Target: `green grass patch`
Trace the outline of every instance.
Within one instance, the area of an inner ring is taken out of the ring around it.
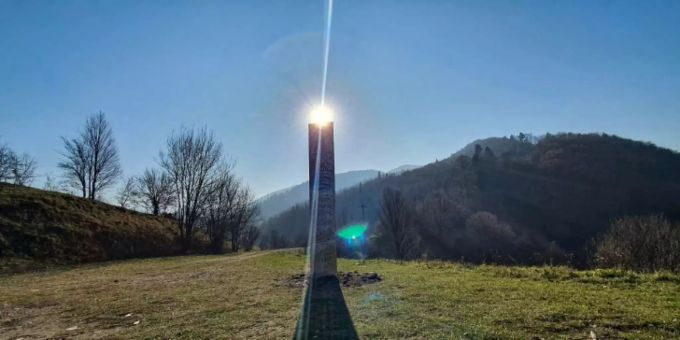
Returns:
[[[589,338],[591,330],[599,338],[656,339],[680,337],[680,280],[671,273],[640,274],[614,270],[579,271],[564,267],[525,267],[475,266],[443,262],[401,262],[385,260],[339,260],[340,271],[378,272],[383,278],[381,282],[343,290],[354,323],[361,338],[453,338],[457,339],[532,338]],[[286,280],[303,270],[305,257],[298,251],[258,252],[224,256],[190,256],[120,261],[55,268],[47,271],[3,276],[0,281],[0,333],[3,337],[161,338],[292,338],[301,306],[302,288],[288,285]]]

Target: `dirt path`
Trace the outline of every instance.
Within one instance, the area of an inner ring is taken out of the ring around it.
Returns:
[[[255,258],[269,254],[283,252],[291,251],[295,249],[278,249],[274,250],[257,251],[249,252],[234,256],[225,256],[216,258],[204,259],[200,262],[210,263],[215,262],[233,262],[246,260]]]

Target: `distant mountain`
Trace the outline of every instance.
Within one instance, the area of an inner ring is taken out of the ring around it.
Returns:
[[[381,176],[339,193],[336,198],[338,226],[359,222],[368,222],[368,243],[362,251],[374,256],[392,256],[389,234],[381,233],[378,223],[383,190],[387,188],[400,191],[407,202],[411,220],[409,241],[417,244],[413,257],[424,253],[433,258],[463,259],[467,261],[507,263],[540,263],[557,262],[585,263],[588,243],[608,228],[613,219],[630,215],[663,214],[674,220],[680,219],[680,153],[650,144],[604,134],[577,134],[565,133],[541,138],[491,138],[474,141],[450,157],[398,175]],[[285,244],[289,246],[305,245],[308,222],[308,207],[304,203],[270,219],[264,227],[263,243],[273,236],[287,238]],[[481,151],[475,157],[475,148]]]
[[[278,214],[298,204],[307,202],[308,198],[308,191],[309,181],[267,194],[258,200],[261,216],[265,220]],[[357,170],[336,174],[336,191],[339,192],[363,182],[377,178],[381,172],[377,170],[370,169],[368,170]],[[399,174],[417,168],[419,166],[407,164],[398,167],[387,172],[389,174]]]
[[[288,209],[296,205],[307,201],[309,192],[309,181],[271,193],[263,197],[258,200],[261,215],[265,220]],[[377,170],[359,170],[342,173],[336,175],[336,190],[338,191],[358,184],[365,181],[378,177],[380,172]]]

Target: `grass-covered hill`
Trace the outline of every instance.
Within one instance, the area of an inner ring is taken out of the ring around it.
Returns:
[[[663,214],[676,221],[680,216],[680,154],[651,144],[603,134],[559,134],[546,136],[537,142],[525,139],[498,138],[476,141],[451,157],[396,176],[384,176],[339,193],[336,202],[339,225],[361,221],[369,223],[370,243],[369,255],[390,256],[390,242],[381,242],[378,224],[381,196],[385,187],[401,191],[408,201],[412,215],[413,238],[418,244],[414,257],[424,253],[436,258],[464,259],[476,262],[516,263],[585,262],[590,241],[608,228],[613,219],[630,215]],[[269,220],[264,242],[275,229],[277,238],[287,238],[285,245],[305,244],[308,223],[307,206],[299,205]],[[474,156],[475,144],[480,145],[478,158]]]
[[[680,337],[680,277],[668,273],[641,274],[618,270],[578,270],[562,267],[510,267],[439,262],[372,260],[362,261],[343,259],[338,261],[339,270],[345,272],[377,272],[383,279],[378,283],[342,288],[352,321],[360,338],[375,339],[673,339]],[[290,279],[303,271],[305,258],[300,251],[252,252],[240,255],[190,256],[119,261],[58,268],[45,272],[11,275],[0,278],[0,338],[99,339],[244,339],[248,338],[291,339],[301,310],[303,287],[299,284],[292,284]]]
[[[171,255],[177,253],[176,228],[173,220],[127,210],[103,203],[76,197],[72,195],[0,183],[0,271],[13,271],[42,264],[55,263],[75,263],[139,257]]]

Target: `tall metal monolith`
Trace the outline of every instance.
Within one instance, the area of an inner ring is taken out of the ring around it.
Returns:
[[[317,123],[309,123],[309,188],[310,216],[313,223],[316,218],[316,227],[315,244],[308,249],[313,252],[310,265],[312,279],[337,275],[336,262],[336,249],[335,188],[334,147],[333,121],[321,124]]]

